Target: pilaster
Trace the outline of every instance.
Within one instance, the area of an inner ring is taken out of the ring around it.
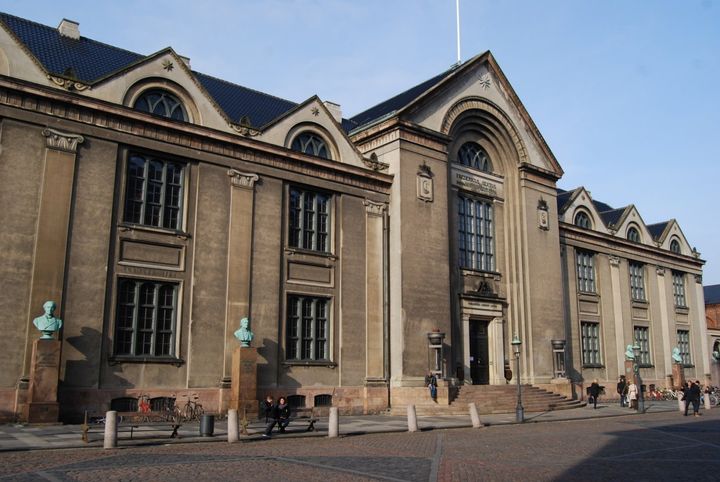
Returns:
[[[620,258],[616,256],[609,256],[611,276],[612,297],[613,305],[613,312],[615,331],[615,351],[617,359],[617,371],[620,372],[624,366],[624,348],[625,344],[624,339],[624,329],[621,292],[620,283]]]
[[[384,225],[387,208],[386,204],[365,200],[364,204],[366,208],[366,240],[365,244],[366,260],[366,304],[365,308],[366,320],[366,383],[385,382],[385,360],[387,355],[385,351],[384,320],[384,288],[385,284],[384,273],[385,246],[384,239]]]

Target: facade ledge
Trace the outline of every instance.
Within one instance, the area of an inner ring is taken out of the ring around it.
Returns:
[[[584,369],[604,369],[606,365],[602,364],[583,364],[582,367]]]
[[[689,308],[686,306],[675,306],[675,313],[679,314],[683,314],[685,315],[689,314]]]
[[[186,363],[182,358],[168,357],[146,357],[140,356],[118,355],[108,357],[108,363],[112,366],[124,363],[137,364],[170,364],[179,367]]]
[[[122,223],[118,224],[119,232],[135,231],[148,232],[166,235],[172,235],[184,240],[191,238],[191,234],[183,231],[175,230],[171,229],[159,228],[136,224]]]
[[[282,362],[282,366],[286,368],[295,367],[318,367],[333,368],[333,369],[337,367],[337,363],[331,361],[325,360],[314,361],[308,360],[304,361],[300,360],[287,360]]]

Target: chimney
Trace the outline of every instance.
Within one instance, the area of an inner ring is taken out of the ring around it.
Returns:
[[[178,55],[180,58],[189,69],[191,67],[190,63],[190,59],[189,57],[181,56],[183,55]]]
[[[332,115],[335,120],[339,123],[342,122],[342,114],[341,105],[328,101],[324,101],[323,103]]]
[[[60,35],[71,38],[75,40],[80,40],[79,23],[71,20],[66,19],[62,19],[60,23],[57,28]]]

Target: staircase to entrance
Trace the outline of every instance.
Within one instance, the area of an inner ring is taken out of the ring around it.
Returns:
[[[474,402],[480,414],[505,413],[511,413],[515,411],[517,400],[517,385],[464,385],[457,388],[457,394],[451,401],[449,405],[441,405],[434,402],[427,396],[415,403],[417,416],[448,415],[467,415],[469,411],[469,403]],[[578,400],[573,400],[558,394],[530,385],[522,385],[522,404],[526,412],[542,412],[577,408],[585,406],[586,402]],[[406,406],[394,406],[390,413],[394,415],[404,415],[406,411]]]

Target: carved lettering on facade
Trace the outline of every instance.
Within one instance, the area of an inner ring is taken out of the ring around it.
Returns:
[[[58,150],[66,152],[75,153],[77,152],[77,146],[84,142],[84,136],[67,133],[48,128],[47,128],[42,131],[42,135],[46,138],[46,147],[50,149]]]
[[[247,189],[253,189],[255,182],[259,181],[259,176],[255,174],[241,172],[234,169],[228,169],[227,174],[231,180],[232,186],[235,187]]]
[[[463,171],[457,170],[452,170],[452,181],[455,186],[476,193],[492,197],[502,197],[502,185],[486,178]]]

